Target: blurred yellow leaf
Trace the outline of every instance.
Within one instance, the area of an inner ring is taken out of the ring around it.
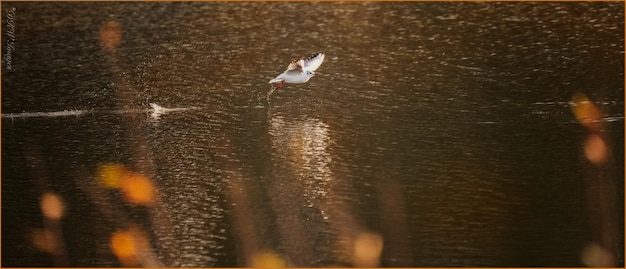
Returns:
[[[280,268],[285,267],[285,262],[276,254],[270,251],[262,251],[260,252],[255,254],[252,261],[252,267],[261,268]]]
[[[119,188],[121,180],[127,172],[127,169],[123,165],[114,163],[106,163],[99,166],[97,174],[100,182],[104,187],[111,188]]]
[[[377,233],[367,232],[363,232],[357,236],[354,242],[354,251],[352,259],[353,266],[358,267],[377,267],[380,263],[380,257],[382,252],[383,246],[383,237]]]

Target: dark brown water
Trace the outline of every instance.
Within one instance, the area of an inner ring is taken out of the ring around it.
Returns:
[[[112,233],[135,225],[145,231],[151,258],[140,258],[140,265],[210,267],[253,266],[254,254],[270,252],[291,267],[354,266],[353,245],[364,244],[379,266],[583,266],[584,249],[595,242],[614,255],[612,265],[623,267],[624,3],[112,3],[46,3],[2,3],[2,266],[120,266],[110,247]],[[108,162],[118,164],[148,177],[159,194],[150,207],[131,205],[118,189],[108,189],[98,184],[98,169]],[[589,133],[572,114],[573,96],[583,92],[602,112],[602,134],[610,150],[608,161],[596,166],[587,160],[583,146]],[[307,56],[319,50],[327,55],[318,75],[305,84],[285,86],[266,101],[267,81],[282,72],[292,58]],[[42,193],[49,191],[63,198],[66,214],[56,223],[43,217],[39,205]],[[105,49],[101,32],[107,23],[116,22],[121,38],[114,50]],[[61,245],[49,252],[37,244],[37,232],[53,228]],[[160,115],[151,114],[149,102],[176,109]],[[15,38],[6,31],[8,23],[14,23]],[[6,49],[13,37],[15,49]]]

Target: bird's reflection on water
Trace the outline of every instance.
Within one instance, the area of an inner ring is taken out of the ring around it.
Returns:
[[[276,116],[269,119],[269,131],[273,153],[272,181],[269,189],[272,197],[272,207],[278,220],[279,231],[287,254],[296,265],[315,264],[314,250],[310,244],[300,244],[314,239],[314,235],[305,227],[311,225],[325,225],[321,220],[326,219],[327,205],[328,182],[332,180],[332,174],[329,168],[331,159],[328,152],[330,140],[328,126],[316,118],[292,119],[286,119],[281,116]]]
[[[327,193],[326,189],[329,181],[333,178],[330,170],[331,156],[328,151],[331,143],[331,138],[329,135],[329,126],[318,119],[314,118],[307,118],[290,122],[285,120],[281,115],[270,119],[270,126],[269,133],[272,138],[272,148],[276,150],[277,161],[285,162],[295,179],[301,182],[303,188],[306,192],[304,196],[314,200],[323,199]],[[310,205],[313,205],[314,201],[309,201]]]

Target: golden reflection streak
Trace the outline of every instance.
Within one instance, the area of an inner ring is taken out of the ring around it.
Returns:
[[[304,206],[317,208],[323,220],[337,234],[338,240],[335,244],[334,254],[341,264],[349,264],[368,267],[379,265],[382,249],[382,236],[366,230],[352,213],[351,207],[341,193],[353,192],[353,188],[348,180],[338,179],[331,171],[332,160],[329,150],[332,141],[330,135],[330,127],[321,120],[314,118],[288,120],[281,116],[277,116],[270,119],[270,133],[272,141],[272,146],[279,155],[276,161],[282,162],[278,166],[286,166],[288,171],[280,170],[281,175],[275,175],[269,189],[272,200],[272,207],[277,216],[281,241],[286,247],[286,254],[296,266],[313,266],[313,249],[307,240],[306,220],[301,217],[300,211]],[[292,192],[301,189],[302,193]]]
[[[316,158],[320,156],[311,156],[310,153],[322,153],[326,150],[323,146],[315,151],[307,141],[313,139],[316,134],[315,127],[324,129],[323,123],[315,120],[295,121],[285,121],[283,117],[278,116],[270,119],[269,126],[272,148],[276,150],[278,155],[274,162],[278,162],[279,171],[274,171],[268,188],[271,206],[276,217],[281,244],[285,246],[285,253],[291,263],[295,266],[312,266],[314,262],[313,249],[308,240],[306,225],[307,220],[303,219],[302,214],[303,203],[312,203],[316,195],[311,189],[311,184],[316,184],[315,180],[308,177],[315,174],[315,168],[311,166],[311,158]],[[328,177],[329,175],[317,174],[322,177]],[[322,168],[328,164],[320,164]],[[323,136],[316,139],[325,138]]]

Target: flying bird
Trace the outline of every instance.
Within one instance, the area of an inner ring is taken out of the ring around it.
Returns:
[[[315,71],[322,63],[325,57],[324,53],[318,52],[305,59],[297,59],[291,62],[287,68],[287,70],[273,79],[268,82],[272,85],[272,90],[268,93],[268,101],[271,93],[275,90],[282,88],[285,83],[289,83],[298,84],[307,82],[311,77],[315,75]],[[273,83],[279,83],[274,87]]]

